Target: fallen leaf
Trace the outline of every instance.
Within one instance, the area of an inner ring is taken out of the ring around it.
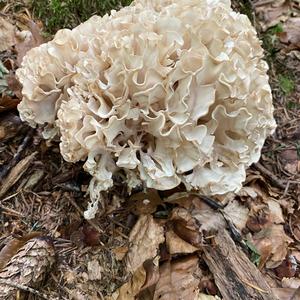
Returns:
[[[276,201],[272,199],[271,199],[267,202],[270,212],[270,221],[276,224],[284,223],[285,221],[283,216],[282,211],[280,204]]]
[[[146,272],[143,266],[139,266],[133,274],[130,280],[123,285],[110,296],[105,297],[105,300],[131,300],[135,299],[135,297],[140,291],[145,282],[146,278]]]
[[[267,227],[271,224],[271,219],[269,209],[264,205],[260,206],[257,211],[257,207],[252,208],[249,217],[246,224],[248,229],[254,232],[258,232]]]
[[[8,113],[3,116],[1,116],[0,121],[0,141],[3,142],[4,142],[17,135],[17,134],[22,127],[23,124],[18,116],[12,113]]]
[[[174,233],[176,234],[182,239],[188,243],[196,247],[200,247],[202,242],[202,235],[199,229],[199,226],[196,221],[192,216],[186,209],[182,208],[174,208],[171,215],[170,221],[172,222],[173,228]]]
[[[289,288],[272,288],[273,293],[277,296],[278,299],[283,300],[299,300],[300,298],[297,296],[300,296],[300,293],[299,295],[295,294],[299,292],[295,289]]]
[[[266,266],[268,268],[275,268],[279,266],[285,258],[287,254],[288,246],[293,240],[285,234],[284,230],[283,225],[274,224],[269,227],[264,229],[257,233],[253,237],[253,243],[260,254],[262,255],[262,253],[267,257]]]
[[[9,75],[8,75],[5,77],[8,87],[9,90],[14,93],[17,98],[21,100],[22,99],[22,95],[21,90],[22,90],[22,86],[18,80],[16,78],[15,74],[12,73],[12,71],[10,71]]]
[[[15,46],[17,53],[17,62],[20,67],[23,58],[29,50],[40,45],[40,44],[44,43],[44,39],[41,34],[41,29],[36,23],[31,20],[27,20],[27,24],[28,26],[30,31],[25,32],[21,32],[24,34],[20,35],[22,40],[18,43]]]
[[[5,95],[4,96],[0,98],[0,113],[5,112],[3,111],[8,111],[16,108],[20,101],[18,100],[20,99],[15,99],[9,96]]]
[[[283,32],[279,33],[279,38],[282,43],[288,44],[293,47],[291,48],[296,48],[300,49],[300,17],[297,17],[293,18],[289,18],[285,23],[283,26]]]
[[[199,230],[208,232],[213,231],[217,231],[218,229],[226,227],[226,224],[223,216],[218,212],[214,210],[207,206],[205,209],[194,209],[191,213],[192,217],[196,219],[200,226]]]
[[[288,14],[290,9],[290,5],[288,0],[279,0],[267,1],[261,0],[263,1],[255,1],[254,5],[255,11],[258,16],[258,18],[260,21],[261,26],[264,31],[273,26],[274,26],[280,22],[286,21],[288,18]]]
[[[18,251],[31,239],[42,235],[42,233],[40,232],[32,232],[20,238],[15,238],[11,240],[1,249],[0,254],[0,270],[5,267],[5,266]]]
[[[276,275],[280,278],[288,277],[292,277],[295,276],[297,269],[297,263],[296,259],[292,255],[288,255],[288,256],[275,270]]]
[[[200,271],[198,264],[198,257],[193,255],[178,260],[165,262],[160,269],[160,277],[155,289],[153,300],[186,299],[195,299],[198,293],[198,286],[200,281],[197,275]]]
[[[130,244],[128,252],[125,259],[127,270],[133,274],[146,260],[154,258],[157,255],[157,251],[159,247],[159,244],[163,243],[165,239],[164,236],[164,229],[162,225],[157,224],[151,215],[142,215],[140,217],[130,233],[129,238],[129,242]]]
[[[7,50],[15,44],[15,28],[12,24],[7,21],[2,17],[0,17],[0,52]]]
[[[284,169],[291,174],[297,174],[297,173],[299,170],[299,163],[297,149],[295,148],[293,149],[289,149],[285,150],[280,153],[280,159]],[[299,23],[299,29],[300,27],[300,21]]]
[[[285,288],[289,288],[298,289],[300,286],[300,278],[294,277],[290,278],[286,278],[286,277],[282,279],[281,284],[282,282],[282,287]]]
[[[160,276],[159,271],[159,257],[156,257],[153,261],[151,260],[146,261],[143,266],[146,271],[146,278],[144,283],[138,295],[137,294],[137,299],[141,300],[145,299],[143,300],[153,299],[155,288],[155,286],[158,281]]]
[[[221,298],[217,296],[205,295],[207,294],[200,293],[196,299],[194,300],[221,300]]]
[[[246,227],[247,219],[248,219],[249,209],[246,207],[240,204],[237,200],[232,200],[234,201],[230,201],[224,209],[224,211],[226,215],[229,219],[236,227],[238,229],[241,231]]]
[[[122,246],[120,247],[119,247],[112,249],[112,251],[115,255],[117,260],[122,260],[125,256],[128,251],[128,247],[126,246]]]
[[[166,232],[166,243],[168,250],[171,255],[176,254],[188,254],[193,253],[198,250],[200,249],[196,247],[195,247],[182,239],[171,229]]]

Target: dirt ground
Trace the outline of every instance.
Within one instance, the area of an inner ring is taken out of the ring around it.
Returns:
[[[44,141],[40,129],[33,129],[20,121],[16,107],[21,98],[19,85],[14,75],[25,51],[45,40],[39,26],[43,23],[31,16],[30,7],[23,4],[16,8],[4,6],[0,15],[0,21],[4,20],[10,24],[0,24],[0,299],[136,299],[195,299],[195,290],[199,299],[226,299],[222,293],[222,287],[209,263],[205,249],[215,244],[214,238],[220,228],[227,227],[234,241],[262,275],[274,294],[280,299],[300,299],[300,131],[300,1],[276,1],[261,0],[252,2],[244,1],[234,1],[233,8],[248,15],[260,36],[270,68],[269,74],[273,95],[277,125],[276,133],[266,141],[260,161],[248,170],[246,182],[239,193],[204,200],[195,194],[187,194],[182,187],[166,192],[135,190],[130,196],[120,174],[114,177],[115,188],[105,195],[105,206],[91,222],[84,219],[83,214],[89,200],[86,190],[91,176],[84,172],[80,163],[74,164],[65,162],[59,153],[58,140]],[[10,34],[14,29],[31,31],[33,38],[29,41],[10,41]],[[264,294],[259,286],[250,287]]]

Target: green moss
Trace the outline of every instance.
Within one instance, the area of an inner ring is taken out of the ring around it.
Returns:
[[[295,87],[294,81],[287,75],[283,75],[281,73],[278,77],[279,86],[282,92],[286,95],[288,95],[292,93]]]
[[[32,8],[34,17],[41,20],[45,27],[45,31],[53,34],[58,30],[62,28],[73,28],[87,19],[96,14],[101,16],[109,12],[113,9],[118,9],[122,7],[130,4],[132,0],[32,0],[31,3]]]
[[[263,48],[265,49],[266,53],[266,57],[269,62],[273,60],[274,60],[275,57],[278,51],[278,43],[279,45],[278,37],[277,35],[283,31],[282,23],[278,23],[278,24],[270,28],[264,33],[262,34]]]

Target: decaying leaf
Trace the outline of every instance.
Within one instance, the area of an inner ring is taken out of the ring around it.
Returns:
[[[277,297],[278,299],[283,300],[299,300],[300,298],[300,289],[284,288],[273,288],[272,290]]]
[[[190,212],[183,208],[177,208],[173,209],[172,214],[170,220],[172,221],[173,229],[174,233],[176,234],[182,239],[192,245],[196,247],[200,247],[202,240],[202,235],[199,229],[199,226],[196,221],[191,215]]]
[[[198,250],[200,249],[196,247],[185,241],[181,238],[171,229],[166,232],[166,243],[168,250],[171,255],[176,254],[188,254],[193,253]]]
[[[199,277],[198,257],[193,255],[184,258],[169,262],[165,262],[160,269],[160,278],[156,286],[154,294],[154,300],[185,299],[195,299],[198,293]]]
[[[255,1],[255,10],[260,20],[261,25],[264,31],[273,26],[274,26],[280,22],[286,21],[288,19],[288,15],[290,8],[290,4],[288,0],[282,0],[266,1],[263,0],[259,1]]]
[[[253,242],[255,246],[261,255],[263,253],[267,260],[266,265],[267,268],[275,268],[280,265],[287,255],[288,245],[292,242],[291,238],[287,236],[282,225],[274,224],[262,230],[253,236]]]
[[[16,295],[18,290],[15,287],[1,283],[6,280],[15,284],[19,284],[36,288],[39,288],[44,279],[46,274],[54,263],[55,259],[55,253],[52,241],[46,237],[41,237],[29,240],[18,252],[17,254],[13,256],[8,264],[1,270],[0,275],[1,282],[0,286],[0,291],[1,299],[10,300],[18,299]]]
[[[217,296],[206,295],[206,294],[201,293],[197,296],[199,297],[194,300],[221,300],[221,298]]]
[[[300,278],[294,277],[290,278],[286,278],[286,277],[282,279],[281,284],[282,282],[282,287],[286,288],[290,288],[297,289],[300,287]]]
[[[276,224],[284,223],[284,220],[281,207],[279,203],[276,201],[272,199],[269,199],[267,203],[270,211],[270,221]]]
[[[10,23],[2,17],[0,17],[0,52],[4,51],[8,49],[15,44],[15,27]]]
[[[207,231],[207,232],[211,231],[215,231],[221,228],[227,227],[223,216],[218,212],[214,210],[207,206],[205,209],[201,209],[201,210],[197,209],[193,210],[191,214],[192,214],[193,218],[195,218],[200,225],[201,223],[200,230],[203,231]]]
[[[250,210],[246,207],[240,204],[237,200],[232,200],[234,201],[230,201],[226,207],[225,206],[224,211],[226,215],[229,219],[236,227],[236,228],[240,230],[240,231],[245,228],[247,222],[249,211]]]
[[[4,95],[4,96],[0,98],[0,113],[6,111],[13,109],[15,109],[19,103],[19,100],[17,99],[15,99],[7,95]]]
[[[0,254],[0,270],[5,267],[5,266],[16,253],[31,239],[42,235],[42,233],[40,232],[32,232],[20,238],[15,238],[11,240],[1,249]]]
[[[291,18],[284,24],[283,29],[283,33],[282,31],[279,35],[280,41],[286,44],[289,44],[293,48],[300,49],[300,17],[294,17],[296,18]]]
[[[143,266],[140,266],[140,267],[136,269],[132,276],[132,277],[128,282],[123,285],[116,291],[110,296],[105,297],[105,300],[130,300],[135,299],[135,297],[140,291],[145,282],[146,278],[146,272]]]
[[[157,224],[151,215],[141,215],[131,232],[129,238],[130,245],[129,250],[126,256],[126,264],[128,272],[134,273],[146,260],[154,258],[157,254],[157,251],[159,247],[159,244],[163,243],[165,239],[164,236],[164,229],[161,225]]]
[[[37,24],[31,20],[27,20],[27,24],[30,31],[22,31],[19,35],[21,41],[15,45],[18,54],[17,57],[17,62],[20,67],[23,58],[27,52],[31,49],[40,45],[40,44],[44,43],[44,39],[41,34],[41,29],[38,24]]]

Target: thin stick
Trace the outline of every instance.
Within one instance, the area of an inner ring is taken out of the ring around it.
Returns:
[[[4,178],[13,167],[20,161],[21,157],[22,154],[25,148],[27,148],[27,147],[33,136],[35,131],[34,129],[30,129],[28,133],[25,137],[22,142],[19,146],[14,156],[11,160],[7,165],[3,167],[2,171],[0,173],[0,180]]]
[[[282,189],[284,189],[286,188],[286,184],[270,171],[264,167],[264,166],[259,163],[254,164],[255,168],[268,177],[273,183],[273,184]]]
[[[9,286],[17,289],[22,290],[26,292],[29,292],[38,296],[44,299],[48,300],[49,298],[50,297],[32,288],[25,285],[20,284],[11,282],[11,281],[4,279],[0,279],[0,284],[8,285]]]

